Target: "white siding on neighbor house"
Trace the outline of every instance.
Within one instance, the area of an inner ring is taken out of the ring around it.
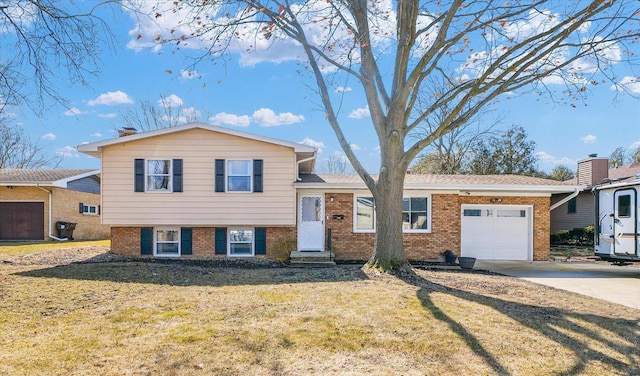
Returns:
[[[296,193],[293,186],[296,176],[296,156],[293,149],[286,147],[200,129],[191,129],[185,131],[104,147],[102,155],[102,213],[103,223],[113,225],[158,225],[219,226],[249,225],[256,226],[294,226],[296,217]],[[183,159],[183,192],[169,193],[152,193],[134,192],[134,162],[136,158],[153,159]],[[263,159],[263,193],[243,193],[215,192],[215,159]]]

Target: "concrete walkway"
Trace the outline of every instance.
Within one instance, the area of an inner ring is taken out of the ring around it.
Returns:
[[[636,266],[616,266],[601,262],[575,262],[541,261],[534,262],[518,261],[486,261],[478,260],[473,269],[490,271],[573,292],[630,307],[640,310],[640,269]]]

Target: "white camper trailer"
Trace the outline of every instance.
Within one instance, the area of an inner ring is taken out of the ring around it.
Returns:
[[[620,264],[624,264],[628,262],[640,262],[640,219],[639,215],[640,177],[636,174],[635,178],[622,182],[605,183],[594,188],[596,213],[595,246],[595,255],[605,260]]]

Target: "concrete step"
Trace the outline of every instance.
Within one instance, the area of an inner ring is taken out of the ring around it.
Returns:
[[[291,260],[289,264],[293,267],[319,268],[334,267],[336,266],[336,263],[332,261],[303,261]]]
[[[305,262],[309,263],[318,262],[332,262],[335,255],[331,252],[327,251],[317,252],[307,252],[293,251],[290,255],[290,259],[292,263],[295,262]]]

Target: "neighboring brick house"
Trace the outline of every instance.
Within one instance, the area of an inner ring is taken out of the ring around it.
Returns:
[[[578,185],[584,188],[570,194],[554,194],[551,199],[552,208],[551,217],[551,232],[554,233],[563,230],[573,230],[595,225],[595,200],[592,189],[600,184],[619,181],[640,174],[640,164],[634,163],[614,168],[609,168],[609,161],[607,157],[597,157],[597,154],[591,154],[587,158],[578,161],[576,177],[566,182],[572,184]]]
[[[358,175],[313,175],[317,149],[308,146],[199,123],[193,123],[139,134],[124,133],[118,138],[78,146],[79,151],[102,159],[102,222],[111,226],[111,251],[119,254],[161,257],[251,257],[288,258],[290,252],[322,252],[330,248],[337,260],[366,260],[371,254],[374,238],[374,202]],[[507,259],[546,260],[549,254],[550,198],[552,194],[573,192],[577,186],[549,180],[519,176],[463,176],[407,175],[404,199],[406,252],[410,260],[435,260],[447,249],[462,255],[488,259]]]
[[[59,238],[55,224],[59,221],[77,223],[72,235],[75,240],[96,239],[107,239],[109,235],[109,226],[100,223],[100,170],[58,169],[0,169],[0,240],[35,240],[39,241]]]

